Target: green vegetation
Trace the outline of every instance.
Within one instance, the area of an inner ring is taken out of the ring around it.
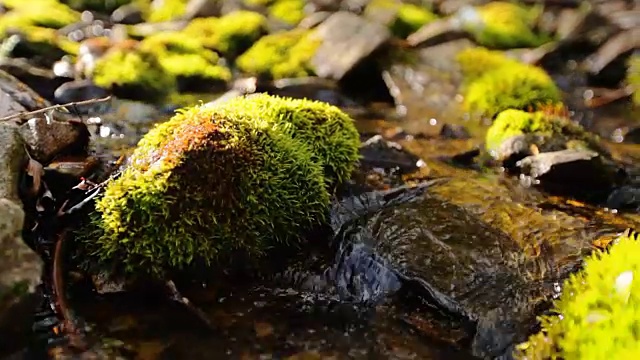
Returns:
[[[537,6],[533,7],[525,7],[512,2],[500,1],[493,1],[476,8],[478,18],[472,17],[469,12],[465,12],[462,16],[463,29],[470,33],[478,44],[489,47],[505,49],[508,48],[529,47],[533,47],[541,45],[550,40],[549,36],[542,34],[536,34],[533,30],[542,12],[542,8]]]
[[[302,77],[309,76],[314,74],[310,61],[321,42],[314,37],[313,31],[303,30],[292,30],[286,32],[276,33],[263,37],[259,40],[248,50],[237,59],[236,64],[240,70],[246,73],[274,79],[293,77]]]
[[[187,37],[198,39],[202,42],[205,47],[212,49],[228,57],[234,57],[245,51],[266,32],[266,18],[259,13],[247,11],[234,11],[220,18],[209,17],[207,18],[197,18],[191,21],[187,27],[181,32]]]
[[[277,0],[273,4],[269,6],[268,11],[269,16],[274,19],[278,20],[286,24],[294,26],[304,19],[305,15],[304,9],[305,1],[297,0]]]
[[[632,359],[640,357],[640,280],[640,243],[636,234],[624,234],[618,238],[608,252],[598,251],[586,260],[584,270],[571,276],[565,283],[561,296],[555,303],[554,311],[561,316],[545,316],[541,318],[543,331],[531,336],[527,342],[518,346],[516,357],[520,359],[563,359],[567,360],[624,359]]]
[[[118,49],[109,52],[97,61],[93,73],[93,79],[96,85],[112,89],[119,97],[146,100],[158,100],[176,88],[176,77],[165,71],[154,54],[145,51],[123,50]]]
[[[631,86],[633,92],[632,95],[632,100],[636,105],[640,105],[640,54],[634,54],[629,58],[628,63],[627,76],[626,78],[627,84]]]
[[[218,82],[223,82],[225,83],[231,79],[231,73],[229,69],[223,66],[218,65],[219,59],[218,55],[212,51],[205,49],[199,40],[184,36],[179,32],[162,32],[144,39],[140,44],[140,50],[154,54],[163,70],[170,75],[177,78],[177,80],[196,80]]]
[[[241,98],[233,99],[221,105],[221,107],[230,111],[239,109],[250,117],[262,117],[276,123],[281,128],[292,136],[305,142],[313,151],[313,159],[323,166],[328,187],[343,182],[349,178],[359,158],[359,134],[352,119],[338,108],[323,102],[300,99],[283,98],[264,94],[259,94]]]
[[[158,7],[147,6],[148,1],[137,1],[140,3],[147,14],[146,20],[149,22],[161,22],[170,21],[180,17],[185,13],[188,1],[189,0],[163,0]],[[152,2],[151,5],[155,5]]]
[[[598,138],[586,131],[583,127],[567,118],[558,115],[550,114],[540,111],[532,113],[513,109],[509,109],[499,113],[491,126],[487,131],[485,145],[486,149],[490,152],[497,150],[504,141],[514,136],[530,134],[534,134],[538,136],[537,143],[544,148],[546,147],[545,151],[554,151],[571,148],[587,148],[596,151],[601,152]]]
[[[60,2],[65,4],[76,10],[80,11],[87,10],[93,11],[100,12],[104,14],[109,14],[119,7],[136,1],[137,0],[60,0]]]
[[[380,17],[391,20],[388,24],[389,29],[394,36],[401,38],[405,38],[416,31],[424,25],[437,19],[437,15],[424,7],[408,3],[404,3],[396,0],[371,0],[365,9],[365,16],[376,18]],[[392,19],[388,19],[389,14],[394,14]]]
[[[216,264],[240,253],[255,259],[276,244],[297,244],[309,229],[325,220],[329,201],[320,164],[313,161],[311,151],[304,143],[285,134],[278,125],[235,109],[210,107],[195,107],[178,113],[173,119],[152,129],[140,142],[131,159],[131,165],[122,175],[107,186],[104,196],[97,204],[98,217],[93,220],[97,230],[88,236],[86,244],[99,264],[124,275],[144,274],[161,277],[168,271],[182,269],[194,263]]]
[[[9,30],[17,30],[32,29],[35,27],[58,29],[80,20],[80,14],[65,5],[53,0],[37,0],[33,2],[22,1],[13,3],[12,1],[3,4],[11,9],[0,17],[0,37],[3,37]]]
[[[549,75],[541,68],[521,63],[508,58],[497,52],[479,48],[462,51],[457,57],[465,78],[463,86],[464,106],[466,110],[484,116],[492,117],[501,111],[508,109],[517,109],[521,110],[536,109],[542,106],[553,105],[561,102],[561,93]]]

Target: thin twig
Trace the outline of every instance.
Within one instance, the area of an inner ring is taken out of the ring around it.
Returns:
[[[108,97],[97,99],[93,99],[76,102],[70,102],[70,103],[54,105],[37,110],[32,111],[28,112],[23,112],[7,116],[0,119],[0,121],[6,121],[18,118],[22,118],[27,116],[31,116],[46,112],[63,108],[82,105],[86,105],[104,102],[111,100],[111,96],[106,96]]]

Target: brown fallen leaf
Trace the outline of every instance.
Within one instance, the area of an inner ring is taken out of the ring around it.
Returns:
[[[32,177],[33,181],[31,188],[28,193],[33,196],[37,195],[41,188],[42,184],[42,178],[44,174],[44,166],[34,159],[30,158],[26,170],[27,174]]]

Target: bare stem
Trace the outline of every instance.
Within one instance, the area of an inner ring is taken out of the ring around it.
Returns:
[[[6,121],[18,118],[23,119],[24,117],[31,116],[50,111],[68,107],[72,107],[84,105],[94,104],[109,101],[112,96],[108,96],[104,98],[95,99],[91,99],[77,102],[72,102],[64,104],[59,104],[28,112],[23,112],[7,116],[0,119],[0,121]]]

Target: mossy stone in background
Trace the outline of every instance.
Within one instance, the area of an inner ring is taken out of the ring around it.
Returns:
[[[311,60],[320,44],[320,40],[314,37],[314,31],[296,29],[295,30],[287,31],[264,36],[259,40],[236,60],[236,64],[240,70],[246,73],[272,79],[303,77],[314,75],[313,67],[311,64]]]
[[[551,77],[541,68],[523,63],[510,59],[498,52],[480,48],[472,49],[465,50],[458,54],[456,58],[462,69],[463,79],[462,92],[464,96],[464,107],[467,111],[487,117],[492,117],[504,110],[511,109],[528,110],[561,103],[562,98],[561,93]]]
[[[557,359],[574,360],[619,359],[640,359],[640,275],[640,243],[636,234],[625,234],[619,237],[608,252],[598,251],[585,261],[584,270],[571,276],[564,284],[561,296],[552,310],[560,316],[545,316],[541,318],[543,331],[528,338],[528,342],[519,345],[515,356],[519,359]]]
[[[125,5],[129,4],[133,2],[142,2],[139,0],[60,0],[60,2],[67,5],[76,10],[81,11],[88,10],[98,12],[105,14],[109,14],[119,7]],[[146,2],[150,2],[152,0],[146,0]]]
[[[355,126],[354,120],[338,108],[327,103],[302,99],[296,99],[286,98],[264,94],[256,94],[231,100],[219,106],[230,111],[237,109],[248,114],[247,116],[261,117],[275,124],[291,136],[304,142],[312,149],[314,159],[322,165],[325,171],[327,185],[331,186],[349,179],[359,159],[360,136]]]
[[[256,259],[276,244],[299,244],[306,232],[326,219],[329,197],[325,187],[321,164],[312,160],[312,153],[307,144],[290,136],[280,124],[252,116],[238,108],[195,107],[181,112],[169,121],[154,128],[140,141],[125,172],[107,186],[104,197],[98,201],[93,233],[85,234],[85,245],[93,255],[94,262],[116,274],[164,276],[166,272],[187,267],[193,263],[217,264],[228,260],[238,252]],[[243,102],[235,102],[239,108]]]
[[[181,33],[187,37],[200,40],[204,46],[228,57],[233,58],[250,48],[253,43],[266,33],[267,21],[265,17],[259,13],[248,11],[241,10],[231,12],[222,17],[218,18],[210,17],[193,19]]]
[[[506,49],[524,47],[536,47],[550,40],[549,36],[545,34],[539,34],[533,31],[542,12],[542,8],[538,6],[526,7],[513,2],[501,1],[491,1],[484,5],[475,8],[465,7],[456,15],[461,24],[463,29],[470,33],[478,44],[492,48]]]
[[[278,0],[271,4],[268,9],[268,13],[271,18],[282,22],[288,25],[294,26],[304,19],[305,15],[304,9],[305,1],[297,0]]]

